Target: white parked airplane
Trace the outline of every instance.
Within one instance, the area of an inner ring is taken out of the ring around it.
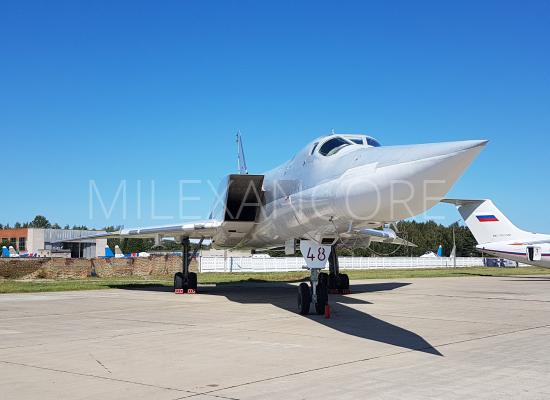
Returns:
[[[17,258],[20,256],[16,251],[13,246],[9,246],[9,248],[5,246],[2,246],[2,256],[4,257]]]
[[[17,252],[13,246],[9,246],[9,248],[5,247],[7,246],[2,246],[2,251],[1,256],[3,257],[18,258],[28,258],[37,257],[36,253],[22,252]]]
[[[11,245],[10,247],[2,246],[2,257],[18,258],[21,257],[17,251]]]
[[[442,202],[454,204],[478,243],[476,247],[481,252],[527,264],[544,267],[550,267],[550,235],[527,232],[518,228],[489,200],[444,199]]]
[[[240,174],[229,175],[222,183],[209,220],[133,229],[125,229],[112,233],[93,235],[86,237],[124,237],[155,238],[159,244],[162,237],[177,237],[183,245],[183,271],[174,275],[175,292],[197,289],[197,275],[188,271],[191,239],[211,239],[213,248],[266,249],[284,247],[287,254],[294,254],[298,240],[305,260],[311,272],[311,287],[303,282],[299,287],[298,305],[300,313],[308,314],[312,301],[318,313],[322,313],[328,300],[328,289],[349,290],[349,280],[346,274],[340,274],[335,249],[338,243],[352,243],[367,246],[374,241],[406,245],[412,245],[384,225],[424,212],[440,201],[488,141],[478,140],[382,147],[374,138],[361,134],[332,134],[313,140],[290,160],[265,174],[253,175],[247,173],[240,137],[238,141]],[[319,273],[329,262],[329,273]]]

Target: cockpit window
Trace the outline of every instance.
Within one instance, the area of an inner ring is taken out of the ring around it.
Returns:
[[[350,138],[350,140],[356,144],[358,144],[363,145],[363,139],[361,138]]]
[[[367,144],[373,147],[381,147],[381,145],[376,139],[369,137],[367,137]]]
[[[325,156],[330,156],[335,154],[343,148],[352,144],[350,142],[340,137],[334,137],[323,144],[319,149],[319,153]]]

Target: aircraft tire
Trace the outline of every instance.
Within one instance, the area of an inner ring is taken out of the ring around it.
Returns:
[[[309,314],[310,307],[311,301],[311,293],[310,288],[308,284],[302,281],[298,287],[298,311],[301,315],[305,315]]]
[[[183,289],[183,273],[181,272],[177,272],[174,276],[174,290],[181,289]]]
[[[340,289],[343,290],[348,290],[349,288],[349,278],[347,274],[340,274]]]
[[[315,309],[317,314],[322,315],[325,311],[325,307],[328,302],[328,277],[324,280],[319,279],[317,286],[317,301],[315,304]]]
[[[320,272],[318,278],[318,284],[320,285],[322,284],[328,288],[329,276],[327,273],[323,272]]]
[[[336,275],[331,273],[331,274],[328,275],[328,288],[331,289],[338,289],[337,280]]]
[[[188,288],[190,289],[197,290],[197,285],[198,281],[197,278],[197,274],[194,272],[189,272],[188,275]]]

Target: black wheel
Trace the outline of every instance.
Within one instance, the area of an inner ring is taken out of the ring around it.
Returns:
[[[183,289],[183,273],[181,272],[177,272],[174,276],[174,290],[181,289]]]
[[[347,274],[340,274],[340,289],[343,290],[349,290],[349,278]]]
[[[338,289],[338,280],[336,276],[336,275],[331,273],[331,274],[328,275],[328,288],[331,289]]]
[[[303,315],[307,315],[309,313],[311,300],[311,293],[310,288],[308,284],[302,281],[298,287],[298,312]]]
[[[321,278],[321,274],[320,274],[316,290],[317,300],[315,304],[315,309],[317,314],[322,315],[325,311],[325,307],[328,302],[328,275],[324,274],[327,278]]]
[[[197,290],[197,274],[194,272],[189,272],[188,275],[188,288],[190,289]]]
[[[322,284],[328,288],[329,275],[327,273],[323,272],[320,272],[318,278],[318,284]]]

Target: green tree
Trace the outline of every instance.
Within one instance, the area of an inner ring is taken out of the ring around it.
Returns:
[[[154,239],[147,239],[125,238],[121,239],[113,238],[108,240],[108,246],[114,249],[115,246],[118,245],[123,253],[131,253],[145,251],[149,251],[154,245]]]
[[[30,224],[30,227],[35,228],[50,228],[51,226],[50,222],[45,217],[41,215],[37,215],[34,219]]]
[[[122,229],[122,226],[107,226],[102,229],[102,230],[106,232],[114,232],[118,231]]]
[[[457,223],[451,225],[447,227],[432,221],[423,222],[409,221],[400,221],[397,225],[399,236],[417,245],[417,247],[399,246],[373,242],[369,248],[361,247],[352,247],[351,250],[355,256],[371,256],[375,255],[402,256],[419,256],[424,254],[429,251],[437,252],[438,246],[442,244],[444,256],[449,256],[453,246],[453,228],[455,233],[455,238],[457,249],[457,256],[461,257],[468,256],[480,256],[475,247],[476,243],[475,239],[468,228]],[[343,248],[338,250],[339,255],[347,254],[350,248]]]

